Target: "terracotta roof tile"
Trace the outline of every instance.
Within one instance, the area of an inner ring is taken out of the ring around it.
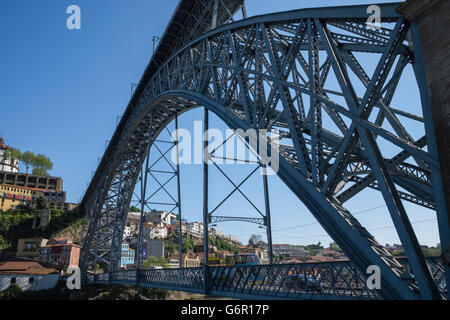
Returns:
[[[11,261],[9,262],[0,263],[0,274],[38,274],[42,275],[60,273],[56,269],[50,268],[46,268],[36,262],[20,261]]]

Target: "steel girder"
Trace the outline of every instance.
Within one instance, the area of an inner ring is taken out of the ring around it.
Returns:
[[[366,28],[366,6],[343,7],[292,11],[259,16],[222,26],[188,43],[169,58],[152,77],[141,81],[142,90],[134,99],[115,134],[116,139],[100,164],[101,184],[87,196],[83,207],[91,216],[90,228],[83,252],[83,270],[99,261],[108,262],[110,272],[117,269],[124,218],[148,144],[176,115],[202,105],[217,115],[232,129],[277,128],[284,131],[287,146],[280,149],[280,168],[277,174],[308,208],[322,226],[363,274],[370,265],[380,266],[382,278],[381,297],[391,299],[441,299],[401,200],[427,203],[429,208],[436,208],[443,251],[447,248],[449,229],[442,188],[438,181],[439,167],[432,128],[428,102],[422,91],[423,117],[404,112],[390,106],[403,69],[408,62],[417,70],[418,56],[410,35],[415,29],[395,11],[398,4],[381,5],[384,25],[381,29],[373,30]],[[380,190],[406,252],[413,275],[379,244],[373,237],[342,204],[367,187]],[[400,115],[425,125],[425,137],[416,141],[400,120]],[[358,53],[375,53],[378,62],[371,78],[358,61]],[[393,157],[383,157],[380,142],[381,138],[401,150]],[[330,91],[325,85],[331,73],[339,87]],[[423,73],[419,68],[417,72],[420,91],[425,90]],[[333,131],[323,127],[325,114],[337,129]],[[365,88],[357,91],[356,81]],[[398,190],[399,185],[408,192]]]
[[[349,261],[339,261],[335,262],[290,264],[277,264],[245,266],[216,266],[157,270],[152,269],[121,271],[109,274],[100,274],[89,276],[88,283],[107,284],[133,285],[137,282],[141,286],[199,293],[209,291],[211,295],[244,299],[338,299],[353,299],[358,300],[379,298],[377,290],[368,288],[363,274]],[[445,290],[442,285],[444,284],[442,262],[435,258],[427,258],[428,262],[432,271],[433,277],[441,290]],[[405,263],[405,259],[401,258],[398,262]]]

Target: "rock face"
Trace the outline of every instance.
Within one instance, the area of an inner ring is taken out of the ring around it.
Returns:
[[[87,232],[85,231],[83,236],[83,220],[81,219],[75,222],[68,227],[62,230],[56,234],[55,233],[54,238],[59,238],[71,241],[73,243],[82,245],[84,242],[84,236],[85,238]],[[88,230],[89,225],[85,225],[85,230]]]

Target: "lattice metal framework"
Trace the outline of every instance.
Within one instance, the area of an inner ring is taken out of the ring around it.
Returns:
[[[88,210],[91,218],[89,233],[84,247],[82,264],[85,270],[100,260],[108,263],[110,271],[116,271],[124,218],[148,145],[176,115],[202,105],[218,116],[231,128],[246,130],[250,128],[263,129],[277,128],[284,132],[284,142],[280,150],[280,166],[277,175],[307,207],[326,231],[343,250],[363,275],[370,264],[381,268],[382,288],[377,294],[388,299],[440,299],[441,295],[426,263],[403,203],[407,201],[436,210],[443,251],[448,248],[450,239],[448,217],[444,199],[420,47],[416,26],[405,20],[395,10],[398,4],[381,4],[383,28],[372,30],[365,25],[367,17],[366,6],[359,6],[301,10],[259,16],[221,26],[200,36],[182,47],[163,63],[152,76],[143,78],[108,148],[83,202],[83,210]],[[404,248],[414,276],[375,240],[344,205],[350,199],[367,188],[372,188],[381,192]],[[422,100],[422,115],[408,113],[391,105],[403,71],[410,64],[415,73]],[[373,72],[363,67],[361,55],[370,54],[375,62]],[[424,133],[422,137],[414,138],[414,129],[408,129],[405,122],[411,122]],[[384,147],[389,144],[400,150],[393,156],[385,156]],[[335,89],[326,86],[331,80],[336,83]]]
[[[340,261],[338,262],[268,265],[242,266],[219,266],[192,268],[168,269],[163,270],[151,269],[135,271],[122,271],[109,274],[98,274],[89,278],[89,283],[106,284],[122,284],[146,286],[198,293],[208,293],[213,295],[247,299],[374,299],[382,298],[376,290],[367,288],[365,275],[358,270],[354,264],[348,261]],[[433,258],[427,260],[435,280],[443,294],[445,293],[445,284],[441,262]],[[399,259],[399,263],[405,263],[405,259]]]

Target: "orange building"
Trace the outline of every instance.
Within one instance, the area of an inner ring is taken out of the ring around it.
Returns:
[[[40,251],[39,261],[43,263],[51,264],[52,265],[66,268],[67,267],[78,267],[81,247],[72,243],[69,243],[69,241],[61,239],[51,239],[46,246],[43,246]]]

